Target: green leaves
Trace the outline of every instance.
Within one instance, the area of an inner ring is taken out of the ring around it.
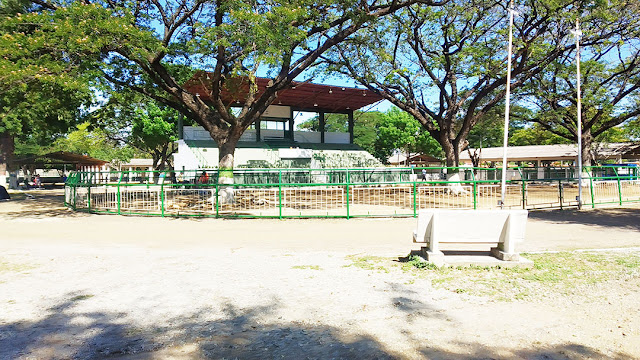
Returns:
[[[393,107],[384,114],[377,127],[377,137],[374,144],[375,152],[375,156],[379,159],[386,162],[388,157],[392,155],[394,151],[400,150],[404,153],[422,153],[437,156],[439,156],[442,150],[437,141],[422,129],[419,122],[405,112]]]

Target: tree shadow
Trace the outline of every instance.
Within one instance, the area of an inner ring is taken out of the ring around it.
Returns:
[[[90,215],[82,212],[72,210],[64,205],[64,194],[62,191],[36,190],[35,191],[12,193],[11,198],[7,203],[17,205],[18,209],[12,211],[0,212],[0,216],[11,218],[30,218],[71,217],[85,217]]]
[[[428,359],[457,360],[498,359],[556,360],[577,359],[607,359],[620,360],[634,358],[629,354],[618,352],[612,354],[608,353],[604,353],[597,349],[582,345],[573,343],[567,343],[550,346],[539,345],[539,347],[531,348],[510,350],[504,349],[498,349],[475,343],[457,343],[456,348],[466,350],[452,350],[451,348],[433,347],[424,348],[420,352],[424,358]]]
[[[395,353],[374,337],[364,334],[354,334],[334,326],[269,320],[281,304],[274,300],[267,305],[242,308],[226,303],[219,309],[202,309],[198,312],[168,319],[161,324],[148,326],[131,323],[125,313],[95,312],[82,311],[82,302],[91,298],[88,294],[70,293],[57,305],[49,309],[50,314],[39,321],[6,323],[0,324],[0,359],[26,358],[59,359],[93,359],[98,358],[139,360],[170,357],[172,349],[178,349],[179,356],[174,358],[249,359],[376,359],[416,358],[416,349],[407,349],[401,353]],[[630,358],[629,354],[604,354],[595,349],[572,343],[545,347],[510,350],[492,348],[478,343],[458,343],[455,350],[433,343],[422,345],[408,333],[403,332],[416,346],[418,356],[428,359],[485,359],[508,358],[545,359],[598,358]],[[405,311],[414,311],[409,305]]]
[[[617,209],[596,209],[584,211],[572,210],[557,210],[529,212],[529,218],[547,222],[563,224],[571,224],[592,225],[606,227],[612,227],[631,230],[640,230],[640,208],[621,208]]]
[[[88,299],[91,295],[67,294],[68,299],[50,309],[50,315],[38,321],[0,324],[0,359],[20,358],[89,359],[99,358],[120,359],[146,359],[157,358],[157,353],[172,348],[179,348],[189,344],[193,345],[188,358],[264,359],[269,358],[299,359],[314,358],[349,358],[390,359],[396,356],[385,351],[383,346],[371,336],[345,334],[341,329],[331,326],[301,323],[276,323],[264,320],[264,315],[269,315],[279,306],[276,301],[268,305],[241,309],[227,303],[223,306],[221,311],[203,310],[197,313],[169,319],[162,325],[146,327],[126,322],[126,313],[83,312],[77,308],[81,302]]]

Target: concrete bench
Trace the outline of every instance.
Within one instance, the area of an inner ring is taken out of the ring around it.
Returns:
[[[460,210],[438,209],[419,210],[417,228],[412,235],[415,243],[426,243],[426,247],[423,247],[423,254],[427,260],[436,263],[444,263],[444,255],[441,250],[473,251],[491,251],[492,255],[501,260],[512,261],[518,261],[519,257],[516,251],[516,244],[524,240],[526,224],[528,214],[528,210]]]

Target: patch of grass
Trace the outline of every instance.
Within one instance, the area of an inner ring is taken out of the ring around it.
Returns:
[[[490,297],[500,301],[527,300],[556,295],[572,295],[585,293],[589,287],[625,277],[631,275],[638,277],[638,270],[640,266],[640,253],[598,253],[576,252],[561,252],[542,254],[524,254],[525,257],[534,261],[535,266],[530,269],[518,267],[512,268],[467,267],[455,268],[443,268],[433,271],[419,271],[430,279],[433,286],[437,288],[443,288],[458,293]]]
[[[20,263],[22,264],[8,262],[6,261],[0,260],[0,274],[5,273],[17,273],[27,271],[32,269],[36,267],[36,265],[32,264],[28,264]]]
[[[296,265],[291,267],[293,268],[291,269],[313,270],[322,270],[322,268],[320,266],[316,265]]]
[[[436,270],[438,267],[432,263],[430,263],[418,256],[414,255],[410,255],[407,261],[402,264],[402,270],[407,271],[414,269],[423,269]]]
[[[628,257],[620,258],[616,259],[616,263],[619,265],[629,269],[639,269],[640,267],[640,256],[635,256],[637,257]]]
[[[69,300],[73,302],[86,300],[91,298],[95,296],[94,295],[88,294],[82,294],[84,295],[80,295],[72,297],[72,298]]]
[[[389,262],[390,259],[382,257],[374,256],[363,256],[352,255],[345,257],[349,260],[353,262],[352,263],[343,267],[356,267],[365,270],[370,270],[382,272],[389,273],[389,269],[381,264],[383,262]]]
[[[459,267],[437,267],[416,256],[410,256],[400,263],[381,257],[354,255],[346,258],[353,262],[348,265],[365,270],[388,272],[394,267],[412,275],[414,279],[430,281],[433,287],[444,289],[461,294],[488,297],[497,301],[532,300],[558,296],[566,296],[591,294],[595,286],[623,279],[640,279],[640,253],[636,252],[621,253],[617,252],[558,252],[560,253],[522,254],[527,258],[534,261],[534,268],[515,267],[506,268],[479,266]]]

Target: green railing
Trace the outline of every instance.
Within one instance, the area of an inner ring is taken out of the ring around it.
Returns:
[[[81,172],[70,174],[65,187],[65,204],[75,210],[96,213],[167,216],[204,216],[226,218],[258,217],[281,218],[396,216],[416,216],[419,209],[430,208],[486,209],[498,208],[501,197],[501,169],[464,168],[387,168],[365,169],[238,169],[233,171],[234,185],[218,184],[218,170],[166,171]],[[507,175],[505,207],[513,209],[561,209],[577,206],[578,187],[577,174],[574,168],[509,168]],[[637,167],[604,166],[584,168],[583,177],[582,205],[590,207],[640,202],[640,178]]]

